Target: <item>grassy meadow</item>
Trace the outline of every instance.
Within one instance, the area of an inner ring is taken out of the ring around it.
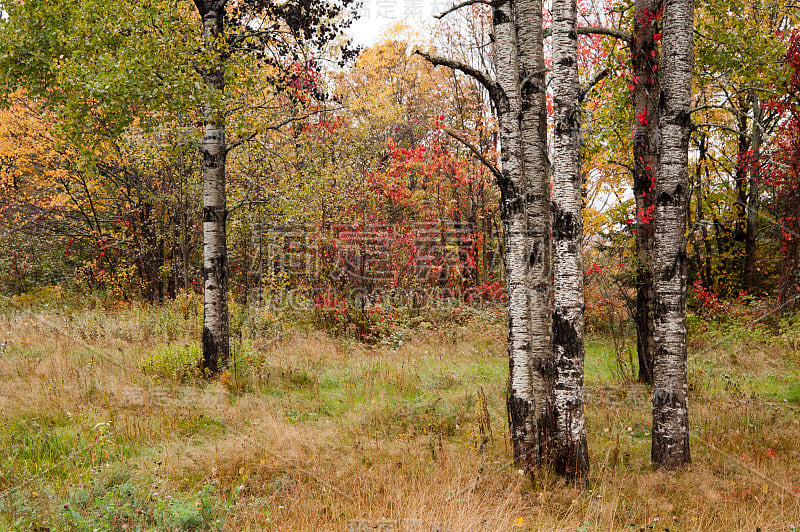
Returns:
[[[650,466],[650,390],[634,382],[628,353],[609,335],[591,335],[587,341],[586,410],[592,472],[588,491],[575,489],[552,478],[530,478],[511,466],[505,411],[507,369],[504,317],[495,310],[465,312],[439,326],[419,319],[371,346],[327,334],[301,319],[291,319],[260,308],[233,308],[234,365],[215,383],[200,379],[196,369],[202,308],[198,299],[190,296],[156,308],[135,304],[103,308],[103,300],[70,301],[54,292],[0,300],[0,530],[70,531],[117,530],[478,531],[553,530],[788,531],[800,524],[800,343],[788,332],[693,322],[689,364],[693,465],[673,475],[656,471]]]

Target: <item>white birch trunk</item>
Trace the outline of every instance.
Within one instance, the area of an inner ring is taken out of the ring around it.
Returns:
[[[556,378],[554,395],[558,445],[555,466],[557,472],[571,478],[584,478],[588,477],[589,463],[583,407],[584,347],[584,294],[582,248],[583,226],[582,218],[581,129],[580,87],[578,71],[577,8],[576,0],[554,0],[552,9],[553,21],[553,61],[552,84],[554,108],[553,214],[554,273],[553,348]]]
[[[534,410],[534,399],[531,386],[531,363],[530,354],[532,342],[529,315],[529,295],[528,291],[529,261],[527,211],[522,207],[527,187],[522,160],[522,142],[519,117],[520,112],[519,71],[513,5],[510,0],[495,4],[493,15],[493,26],[495,41],[497,80],[505,95],[504,102],[498,102],[498,115],[500,130],[502,171],[504,179],[501,185],[507,285],[509,304],[508,344],[510,381],[508,403],[509,418],[515,463],[527,467],[531,454],[530,444],[533,427],[530,423],[530,415]]]
[[[523,183],[510,210],[514,212],[524,212],[525,224],[524,283],[527,294],[526,302],[529,328],[530,392],[532,396],[532,408],[528,413],[526,451],[531,457],[526,461],[532,465],[549,466],[554,458],[556,423],[554,413],[555,366],[553,362],[552,329],[553,298],[551,269],[550,212],[550,185],[548,177],[546,89],[543,41],[543,0],[516,0],[512,7],[515,23],[518,57],[518,85],[520,93],[520,118],[523,165]]]
[[[216,52],[217,42],[222,35],[224,14],[221,8],[207,10],[203,15],[204,40],[208,50],[212,50],[218,62],[203,74],[207,86],[218,94],[204,105],[205,130],[202,144],[203,162],[203,239],[204,260],[203,264],[204,290],[203,364],[206,371],[213,376],[227,366],[229,354],[227,256],[226,227],[227,210],[226,189],[226,146],[224,112],[220,107],[225,86],[224,66],[220,55]]]
[[[652,461],[665,469],[674,469],[690,462],[688,423],[688,392],[686,366],[686,300],[687,264],[686,245],[688,186],[688,148],[691,123],[690,113],[693,58],[693,0],[664,0],[662,95],[659,118],[662,139],[656,190],[655,251],[654,285],[655,289],[654,313],[655,340]]]

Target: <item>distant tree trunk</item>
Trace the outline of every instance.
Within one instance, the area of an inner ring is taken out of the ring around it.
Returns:
[[[735,213],[736,217],[733,224],[733,231],[734,241],[742,246],[746,238],[747,210],[748,189],[747,191],[749,153],[751,137],[748,131],[748,121],[747,117],[749,104],[739,103],[738,110],[739,114],[737,118],[738,144],[737,163],[735,171],[736,196]],[[733,259],[734,271],[741,271],[743,265],[738,256]],[[738,251],[742,252],[740,247]]]
[[[516,29],[519,66],[517,81],[521,96],[520,107],[524,184],[513,209],[524,211],[526,242],[525,259],[528,321],[529,325],[530,388],[533,401],[533,409],[527,412],[529,431],[527,438],[527,452],[531,454],[528,464],[548,468],[553,460],[556,446],[556,423],[554,407],[555,368],[553,363],[552,328],[553,294],[552,286],[550,225],[551,221],[549,166],[547,151],[547,121],[545,68],[543,42],[543,0],[516,0],[512,6]]]
[[[657,174],[655,234],[655,290],[654,313],[655,335],[652,460],[660,467],[674,469],[690,462],[688,423],[688,389],[686,369],[686,286],[687,280],[686,225],[688,194],[688,149],[691,127],[690,109],[692,85],[694,0],[664,0],[662,94],[659,116],[662,140]]]
[[[222,106],[222,96],[225,86],[224,52],[220,50],[219,42],[223,34],[224,12],[224,2],[213,0],[195,0],[203,22],[203,32],[205,45],[214,62],[202,72],[206,84],[214,93],[204,105],[204,117],[205,127],[202,147],[203,163],[203,236],[204,260],[203,264],[204,288],[203,367],[209,373],[214,375],[226,367],[229,355],[227,253],[226,230],[227,207],[226,194],[226,160],[227,152],[225,132],[225,118]]]
[[[782,313],[792,313],[798,306],[798,295],[800,291],[800,238],[796,235],[800,235],[800,189],[787,184],[781,198],[782,205],[780,249],[781,253],[781,273],[778,290],[779,308]]]
[[[579,98],[578,48],[577,37],[577,0],[554,0],[552,7],[553,21],[553,64],[552,85],[555,114],[553,176],[554,305],[553,318],[553,354],[556,371],[554,399],[557,424],[557,452],[555,466],[557,472],[570,478],[586,478],[590,469],[583,408],[584,342],[584,302],[582,246],[583,242],[581,150],[581,110]]]
[[[704,132],[701,136],[698,142],[698,159],[695,176],[696,176],[695,190],[696,194],[696,217],[695,224],[699,226],[702,240],[702,247],[699,245],[695,245],[697,269],[700,275],[703,286],[709,289],[714,289],[711,261],[713,256],[711,246],[708,237],[708,230],[705,222],[704,205],[703,207],[704,198],[702,189],[703,185],[703,172],[708,172],[706,164],[708,148],[708,136]]]
[[[747,203],[747,222],[745,246],[744,284],[746,290],[751,294],[755,289],[755,267],[757,254],[756,239],[758,228],[759,198],[760,164],[760,152],[762,140],[762,111],[758,95],[754,93],[752,102],[753,120],[751,142],[751,156],[749,162],[750,179]]]
[[[630,42],[633,71],[633,95],[635,114],[633,147],[634,167],[634,191],[637,213],[637,233],[636,237],[637,263],[636,281],[637,289],[636,324],[640,382],[653,383],[653,356],[654,350],[652,302],[653,298],[653,251],[654,241],[653,224],[654,192],[658,154],[658,141],[659,62],[658,45],[654,37],[658,30],[659,20],[656,14],[660,9],[662,0],[636,0],[634,7],[634,32]]]

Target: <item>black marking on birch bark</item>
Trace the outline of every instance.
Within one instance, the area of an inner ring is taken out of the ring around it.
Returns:
[[[529,111],[535,103],[534,95],[539,94],[544,92],[543,87],[543,76],[539,73],[521,69],[520,72],[519,79],[521,99],[521,111]]]
[[[203,267],[204,278],[206,281],[210,279],[216,279],[220,285],[225,281],[227,272],[226,268],[227,264],[227,255],[224,254],[207,259],[210,263],[210,267],[208,268]]]
[[[669,267],[663,269],[661,279],[663,281],[667,281],[673,279],[676,275],[680,275],[681,273],[686,271],[687,255],[684,250],[680,250],[675,256]]]
[[[653,402],[654,419],[653,430],[653,444],[651,452],[651,459],[660,466],[670,470],[677,469],[691,462],[688,429],[688,403],[685,393],[681,391],[654,389]],[[670,425],[675,421],[676,411],[679,418],[680,426],[676,427]],[[660,351],[659,356],[665,354]]]
[[[204,361],[204,369],[212,376],[218,373],[222,366],[220,358],[220,347],[214,336],[208,328],[204,327],[202,336],[203,352],[209,355]]]
[[[557,310],[553,312],[553,341],[555,345],[564,347],[565,352],[570,353],[578,353],[582,346],[578,335],[573,324],[562,316],[560,312]],[[572,360],[569,357],[561,360]],[[560,361],[555,362],[560,365]]]
[[[677,113],[675,120],[675,124],[679,125],[685,128],[691,128],[692,123],[691,120],[691,113],[687,110],[682,110]]]
[[[532,364],[532,370],[536,372],[544,378],[548,382],[554,382],[556,374],[556,368],[551,356],[546,359],[542,360],[543,359],[534,360]]]
[[[516,188],[512,185],[509,190],[507,197],[504,197],[503,206],[507,214],[520,214],[527,206],[547,199],[543,194],[522,194],[516,193]]]
[[[542,254],[540,250],[540,246],[539,242],[534,242],[533,247],[529,255],[529,266],[535,266],[542,261]]]
[[[656,387],[653,391],[653,397],[652,402],[654,407],[666,406],[678,408],[686,408],[687,404],[686,399],[682,393],[676,393],[674,390],[664,389]],[[659,350],[659,356],[670,356],[663,350]]]
[[[588,481],[587,475],[589,470],[589,462],[588,445],[585,433],[582,433],[577,442],[568,434],[564,441],[559,441],[554,454],[554,468],[556,473],[565,477],[569,480],[573,480],[579,478],[584,478]],[[566,427],[571,427],[573,420],[571,416],[571,409],[564,413],[555,412],[556,416],[562,415],[565,419]]]
[[[575,61],[570,57],[561,58],[558,62],[559,65],[562,65],[569,68],[573,65],[574,65]],[[576,32],[573,36],[577,36]]]
[[[497,26],[511,22],[510,18],[506,15],[507,14],[503,11],[497,9],[502,6],[506,2],[504,2],[497,6],[493,12],[493,26]]]
[[[553,203],[552,207],[553,215],[552,221],[553,237],[554,241],[563,240],[571,240],[578,237],[580,228],[575,216],[572,212],[567,212],[561,209],[557,204]]]
[[[533,285],[532,289],[536,292],[542,294],[546,293],[551,289],[550,285],[545,282],[541,282]]]
[[[544,405],[535,421],[535,429],[536,439],[533,448],[529,449],[528,454],[529,457],[528,462],[542,467],[552,464],[555,459],[558,443],[556,438],[557,432],[557,419],[554,406],[553,404]]]
[[[513,391],[510,391],[507,401],[507,408],[509,419],[509,423],[512,430],[512,439],[514,460],[517,465],[524,466],[528,466],[528,458],[531,452],[526,447],[524,436],[526,432],[526,422],[530,415],[531,407],[530,402],[513,395]]]
[[[653,383],[653,355],[651,347],[645,343],[650,341],[652,334],[650,330],[652,317],[652,276],[650,272],[650,268],[640,264],[640,270],[638,279],[639,285],[637,292],[637,316],[636,320],[637,332],[637,348],[639,364],[639,381],[645,383]]]
[[[227,216],[227,210],[223,208],[207,207],[203,207],[203,222],[225,223]]]

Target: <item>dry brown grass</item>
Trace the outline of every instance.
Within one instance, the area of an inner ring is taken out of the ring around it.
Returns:
[[[587,416],[592,467],[590,492],[566,486],[553,479],[540,479],[536,487],[510,465],[504,413],[505,365],[503,327],[478,321],[462,327],[418,332],[399,349],[369,348],[312,331],[292,330],[269,340],[256,338],[253,356],[225,384],[180,384],[140,372],[137,360],[169,338],[161,331],[141,332],[141,310],[129,309],[112,314],[10,311],[0,318],[0,344],[5,342],[0,363],[0,441],[12,443],[0,455],[0,528],[81,529],[59,507],[88,485],[89,469],[124,473],[143,495],[169,509],[165,496],[190,501],[200,491],[219,503],[217,528],[228,530],[401,530],[498,531],[521,530],[785,530],[800,525],[800,420],[798,404],[752,393],[748,385],[765,372],[760,357],[772,373],[798,374],[788,357],[773,357],[775,347],[763,346],[733,368],[741,383],[733,390],[721,376],[727,356],[716,356],[714,367],[696,365],[692,407],[693,466],[673,474],[652,470],[649,461],[649,391],[609,381],[609,375],[588,376]],[[54,448],[53,438],[63,433],[66,450],[17,458],[43,438]],[[482,443],[479,386],[486,390],[493,440]],[[84,518],[114,529],[118,521],[101,520],[86,509]],[[109,421],[107,432],[96,425]]]

